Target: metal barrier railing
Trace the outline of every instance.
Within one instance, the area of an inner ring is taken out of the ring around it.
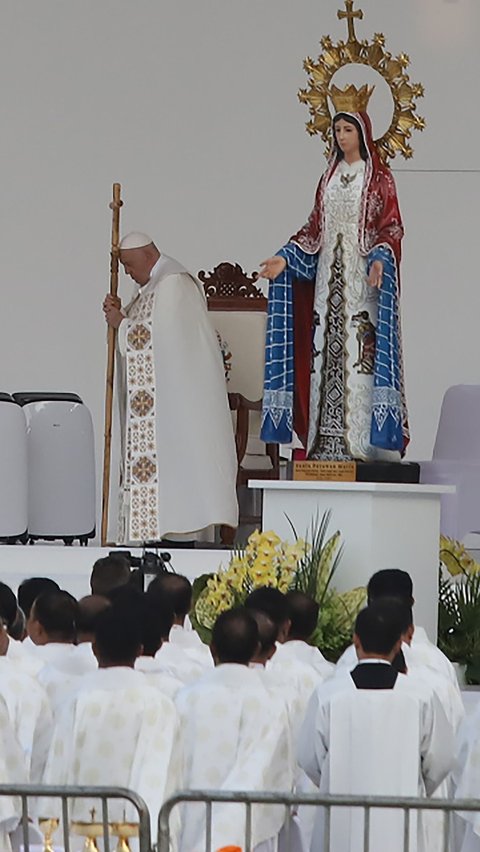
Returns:
[[[127,789],[111,787],[16,785],[0,785],[0,798],[8,796],[19,800],[22,843],[25,852],[30,852],[29,828],[30,820],[41,823],[50,823],[44,832],[45,840],[44,848],[52,847],[55,842],[55,832],[61,830],[64,852],[71,852],[72,835],[79,837],[91,838],[90,848],[95,849],[95,838],[103,839],[103,852],[112,852],[116,844],[112,839],[112,835],[118,839],[118,846],[124,846],[132,836],[138,837],[138,852],[151,852],[151,838],[150,815],[143,799],[133,791]],[[75,823],[70,816],[71,800],[87,799],[99,801],[101,818],[97,818],[93,810],[91,823]],[[133,806],[139,821],[111,821],[109,811],[109,801],[121,800]],[[61,800],[61,819],[52,818],[53,812],[33,816],[39,798],[43,803],[46,799]],[[33,805],[29,814],[29,801]]]
[[[219,803],[245,806],[245,841],[242,847],[243,852],[252,852],[252,805],[284,805],[286,816],[283,831],[282,851],[291,852],[290,821],[289,817],[292,811],[300,806],[321,807],[325,809],[324,830],[322,852],[331,852],[331,808],[361,808],[364,814],[363,852],[372,852],[370,847],[371,813],[387,809],[403,812],[403,852],[410,852],[412,813],[435,812],[444,814],[443,827],[443,841],[434,852],[451,852],[451,825],[453,812],[480,812],[480,800],[467,800],[382,797],[370,796],[319,795],[315,794],[295,795],[265,792],[183,791],[172,796],[162,805],[158,820],[158,852],[170,852],[172,837],[170,814],[175,807],[192,803],[205,804],[205,829],[204,844],[194,847],[209,852],[217,852],[212,847],[212,806]],[[225,838],[225,846],[230,845],[229,839]]]

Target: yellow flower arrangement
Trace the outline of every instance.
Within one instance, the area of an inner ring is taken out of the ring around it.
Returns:
[[[283,541],[274,531],[261,532],[257,530],[251,534],[244,548],[233,553],[227,566],[219,569],[215,574],[197,578],[194,584],[194,605],[190,620],[205,643],[210,641],[212,629],[219,614],[233,607],[243,605],[249,593],[258,587],[267,586],[275,588],[284,593],[293,590],[302,591],[316,600],[320,607],[319,617],[316,629],[311,639],[312,644],[318,645],[328,658],[335,661],[351,641],[353,625],[358,612],[365,603],[365,589],[356,589],[340,594],[332,587],[332,580],[342,554],[341,534],[337,531],[329,537],[328,532],[330,513],[326,512],[321,519],[314,518],[308,535],[310,544],[299,537],[291,524],[294,542]]]
[[[211,629],[218,614],[236,605],[242,604],[253,589],[263,586],[269,586],[285,592],[290,588],[295,572],[308,551],[308,545],[299,538],[293,545],[284,541],[273,531],[260,532],[257,530],[250,535],[244,551],[235,552],[226,568],[220,568],[218,572],[207,579],[206,583],[195,604],[195,617],[199,624],[207,629]]]

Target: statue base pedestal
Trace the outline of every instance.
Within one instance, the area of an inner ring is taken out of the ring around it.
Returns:
[[[418,484],[420,479],[420,467],[418,463],[410,462],[399,462],[377,461],[368,462],[356,461],[299,460],[291,462],[287,467],[287,479],[298,481],[323,482],[372,482]]]

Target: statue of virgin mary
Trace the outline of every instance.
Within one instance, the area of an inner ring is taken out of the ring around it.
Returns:
[[[365,87],[358,91],[353,86],[331,92],[337,110],[332,123],[333,146],[328,166],[319,183],[309,220],[276,255],[263,263],[261,275],[270,279],[263,408],[262,437],[266,442],[290,443],[293,429],[306,447],[308,458],[331,460],[394,460],[403,457],[409,438],[404,382],[399,305],[401,242],[404,233],[394,180],[389,168],[380,161],[365,106],[372,91]]]

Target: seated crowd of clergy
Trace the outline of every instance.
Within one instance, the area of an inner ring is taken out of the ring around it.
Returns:
[[[8,586],[0,582],[0,782],[127,787],[142,796],[149,809],[154,837],[160,804],[180,789],[266,791],[405,796],[477,797],[480,786],[480,710],[466,719],[453,666],[412,619],[413,591],[410,575],[394,569],[374,573],[368,587],[368,606],[358,614],[352,645],[334,667],[309,641],[318,621],[318,605],[305,594],[264,587],[251,592],[245,606],[221,613],[215,624],[209,649],[188,624],[193,591],[187,578],[169,572],[157,576],[143,593],[123,556],[109,556],[96,562],[91,575],[91,594],[78,601],[48,578],[32,578],[19,585],[18,599]],[[287,835],[296,850],[323,850],[325,808],[301,807],[290,816],[286,831],[284,807],[259,805],[252,810],[252,843],[272,846]],[[245,843],[245,810],[230,803],[213,806],[212,849]],[[205,849],[205,807],[186,803],[179,812],[174,827],[180,852]],[[373,812],[370,822],[371,849],[404,850],[403,812]],[[359,810],[335,808],[329,826],[332,852],[354,849],[363,832]],[[409,823],[413,849],[442,849],[443,815],[439,812],[423,812]],[[449,848],[459,852],[480,849],[480,815],[465,812],[453,817]],[[14,800],[0,800],[0,849],[9,848],[17,817]],[[135,813],[124,801],[109,803],[110,820],[135,820]],[[89,822],[88,800],[75,799],[70,818]],[[50,816],[61,816],[61,804],[53,799],[43,806]]]

